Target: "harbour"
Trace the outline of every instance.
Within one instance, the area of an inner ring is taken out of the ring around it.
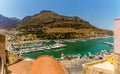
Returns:
[[[44,42],[43,45],[41,43],[37,43],[41,45],[41,48],[40,46],[36,47],[36,49],[35,51],[33,47],[32,49],[34,50],[31,52],[29,51],[22,54],[20,55],[25,58],[25,57],[36,58],[43,55],[47,55],[52,56],[56,58],[61,58],[61,56],[63,53],[65,57],[66,56],[72,55],[70,56],[74,55],[72,56],[76,55],[80,55],[80,57],[85,57],[90,55],[91,54],[99,54],[103,51],[106,50],[104,51],[109,51],[113,49],[113,46],[111,46],[107,44],[103,43],[105,42],[109,42],[113,43],[113,38],[109,37],[111,38],[104,38],[94,39],[80,40],[76,40],[72,41],[74,40],[70,41],[71,40],[67,41],[69,40],[61,41],[59,44],[64,46],[56,46],[58,41],[56,41]],[[29,49],[30,51],[30,48],[26,48]]]

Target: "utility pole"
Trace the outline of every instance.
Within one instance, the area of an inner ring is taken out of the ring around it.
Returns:
[[[115,19],[114,22],[114,74],[120,74],[120,19]]]

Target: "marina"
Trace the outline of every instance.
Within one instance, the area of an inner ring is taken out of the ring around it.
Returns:
[[[52,56],[56,58],[61,58],[61,54],[64,54],[64,56],[73,55],[80,55],[80,57],[86,57],[90,55],[94,54],[98,55],[96,54],[101,54],[101,52],[106,51],[108,51],[113,50],[113,46],[107,45],[109,44],[105,44],[102,42],[112,42],[113,44],[113,38],[101,38],[97,39],[90,39],[83,41],[78,40],[74,42],[73,41],[71,42],[63,42],[63,46],[62,47],[54,48],[54,45],[56,45],[56,42],[52,42],[54,41],[47,43],[48,42],[42,44],[47,46],[42,46],[39,48],[37,49],[41,49],[40,48],[42,49],[36,52],[32,52],[23,54],[20,56],[25,57],[36,58],[42,55],[47,55]]]
[[[58,43],[51,45],[47,45],[40,43],[35,43],[31,44],[25,44],[18,46],[14,46],[14,51],[13,52],[17,53],[15,54],[20,54],[21,55],[22,54],[34,52],[40,51],[44,51],[58,48],[65,47],[66,47],[66,45]],[[17,49],[19,50],[16,50]]]

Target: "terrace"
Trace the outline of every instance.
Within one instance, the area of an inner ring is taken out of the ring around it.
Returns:
[[[110,58],[107,58],[103,60],[93,62],[85,64],[83,64],[82,70],[82,74],[114,74],[114,62],[113,57],[108,57]]]

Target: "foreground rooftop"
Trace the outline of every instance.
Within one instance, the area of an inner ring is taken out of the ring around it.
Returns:
[[[12,65],[8,66],[8,70],[10,71],[10,74],[68,74],[66,69],[62,66],[62,64],[53,58],[52,57],[44,56],[42,57],[41,57],[35,60],[29,59],[25,59],[19,62]]]
[[[33,63],[33,60],[29,59],[25,59],[21,61],[12,65],[8,66],[8,70],[9,70],[11,74],[28,74],[30,70]]]
[[[83,65],[82,69],[82,73],[85,74],[115,74],[113,73],[114,71],[114,63],[113,65],[114,62],[113,57],[108,57],[110,58],[107,58],[103,60],[93,62],[89,63]]]

